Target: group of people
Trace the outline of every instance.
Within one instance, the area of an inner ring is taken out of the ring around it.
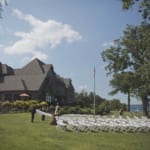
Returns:
[[[36,107],[34,106],[32,106],[31,111],[31,121],[33,124],[34,120],[36,111]],[[45,112],[46,110],[46,106],[42,106],[41,111]],[[45,115],[42,115],[41,120],[44,121],[45,119]]]
[[[59,106],[57,102],[57,105],[56,105],[54,113],[52,115],[52,120],[50,124],[55,125],[56,125],[56,120],[55,116],[59,115],[58,114],[58,110]],[[31,123],[33,123],[35,118],[36,108],[34,105],[31,107]],[[44,104],[41,108],[42,113],[43,112],[46,112],[47,110],[47,108]],[[45,120],[45,116],[43,113],[41,116],[41,120],[44,121]]]

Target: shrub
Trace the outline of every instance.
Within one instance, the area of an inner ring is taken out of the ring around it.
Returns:
[[[62,114],[68,114],[69,112],[68,111],[68,107],[64,106],[65,107],[60,107],[59,112],[57,113]]]
[[[24,104],[25,105],[23,100],[18,100],[14,101],[12,105],[13,105],[13,109],[14,107],[16,111],[20,111],[24,108]]]
[[[51,105],[48,107],[48,112],[53,113],[54,113],[55,109],[55,106]]]
[[[39,105],[44,106],[48,106],[48,103],[45,101],[43,101],[39,103],[41,104]]]
[[[2,112],[6,112],[10,111],[12,106],[11,102],[7,101],[3,101],[5,102],[1,102],[1,110]]]
[[[28,101],[31,107],[31,105],[37,105],[38,103],[38,101],[36,100],[28,100]]]
[[[81,109],[80,114],[91,114],[92,112],[93,111],[89,108],[83,108],[85,109]]]
[[[35,100],[25,100],[27,101],[21,100],[17,100],[13,102],[12,105],[15,111],[29,111],[29,110],[32,105],[36,105],[34,106],[38,107],[38,102]]]
[[[2,107],[11,107],[11,102],[7,101],[5,101],[1,103]]]

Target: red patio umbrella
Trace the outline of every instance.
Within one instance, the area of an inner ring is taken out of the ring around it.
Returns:
[[[28,97],[30,96],[26,93],[22,93],[18,96],[23,97]]]

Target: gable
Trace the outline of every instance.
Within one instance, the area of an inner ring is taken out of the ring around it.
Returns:
[[[15,72],[15,74],[20,75],[32,75],[43,74],[47,74],[52,67],[52,65],[48,64],[48,65],[43,63],[43,62],[38,59],[34,59],[34,60],[27,64],[27,65],[20,69],[16,69]]]
[[[5,64],[0,63],[0,75],[13,75],[14,73],[14,72],[13,68],[12,68],[9,66]]]
[[[52,69],[53,69],[52,65],[47,65],[40,61],[41,60],[35,59],[34,60],[27,64],[27,65],[20,69],[14,69],[14,74],[10,75],[7,74],[11,73],[11,67],[10,67],[6,65],[0,64],[0,69],[3,74],[1,75],[0,86],[0,91],[9,91],[24,90],[35,91],[39,90],[47,75],[51,68]]]

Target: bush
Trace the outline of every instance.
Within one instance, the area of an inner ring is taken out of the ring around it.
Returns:
[[[80,110],[80,114],[91,114],[92,112],[93,111],[89,108],[85,108]]]
[[[77,112],[76,108],[74,107],[68,107],[68,113],[72,114],[76,114]]]
[[[11,102],[7,101],[5,101],[1,103],[1,106],[4,107],[11,107]]]
[[[65,107],[60,107],[59,112],[57,112],[61,115],[64,114],[68,114],[69,113],[68,108],[69,107],[63,106]]]
[[[11,102],[7,101],[3,101],[5,102],[1,102],[1,112],[6,112],[10,111],[12,106]]]
[[[63,106],[65,107],[60,107],[59,111],[57,112],[62,115],[63,114],[91,114],[92,112],[93,111],[89,108],[80,108],[79,106],[75,107],[71,107]]]
[[[24,101],[22,100],[17,100],[12,103],[14,104],[12,104],[15,111],[22,111],[25,107]]]
[[[38,103],[38,101],[36,100],[28,100],[30,106],[33,105],[37,105]]]
[[[41,104],[39,105],[44,106],[48,106],[48,103],[45,101],[43,101],[39,103]]]
[[[48,107],[48,112],[53,113],[54,113],[55,109],[55,106],[51,105]]]
[[[21,100],[17,100],[12,103],[13,109],[15,111],[29,111],[31,106],[33,105],[37,107],[38,109],[39,105],[38,102],[35,100],[25,100],[27,101]]]

